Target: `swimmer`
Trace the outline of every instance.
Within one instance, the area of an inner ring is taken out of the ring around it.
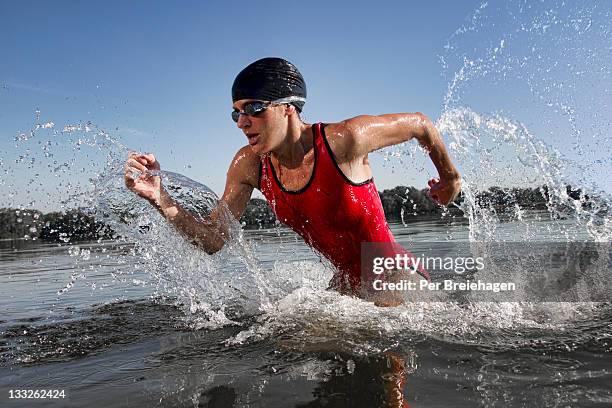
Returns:
[[[305,242],[327,258],[337,269],[329,286],[345,294],[360,296],[361,274],[361,244],[365,242],[389,243],[402,252],[387,224],[368,158],[369,152],[416,139],[428,153],[440,176],[429,181],[429,197],[445,206],[456,198],[460,190],[460,176],[452,162],[439,133],[429,118],[421,113],[405,113],[359,116],[336,123],[305,123],[300,116],[307,97],[305,81],[295,66],[282,58],[264,58],[250,64],[237,75],[232,86],[232,106],[231,117],[248,141],[235,155],[229,167],[224,192],[219,203],[202,223],[170,197],[154,170],[161,170],[153,154],[130,153],[125,168],[125,182],[128,188],[151,203],[173,226],[194,243],[210,254],[220,250],[228,238],[230,218],[240,219],[255,188],[262,192],[279,220],[299,234]],[[428,278],[422,270],[423,278]]]

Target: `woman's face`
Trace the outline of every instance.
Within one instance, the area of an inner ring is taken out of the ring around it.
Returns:
[[[254,153],[261,155],[271,152],[278,148],[283,142],[286,136],[287,121],[286,110],[286,105],[272,105],[259,114],[251,116],[244,113],[244,105],[257,100],[247,99],[236,101],[233,105],[233,109],[241,113],[238,118],[237,125],[244,133]]]

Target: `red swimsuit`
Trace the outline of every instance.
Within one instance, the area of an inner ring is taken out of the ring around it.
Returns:
[[[354,183],[347,178],[337,164],[324,132],[325,124],[313,124],[314,144],[314,163],[311,178],[303,188],[297,191],[288,191],[281,184],[271,163],[269,154],[263,159],[260,169],[259,187],[274,211],[278,219],[303,237],[307,244],[313,247],[331,261],[338,271],[332,280],[332,286],[341,290],[353,290],[359,287],[361,271],[361,242],[396,242],[386,221],[378,192],[372,179],[359,183]]]

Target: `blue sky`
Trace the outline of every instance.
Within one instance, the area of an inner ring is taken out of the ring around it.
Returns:
[[[14,136],[31,128],[35,122],[35,111],[39,108],[42,122],[50,120],[58,126],[89,121],[121,139],[131,149],[154,152],[165,169],[182,173],[221,193],[228,164],[235,151],[245,144],[245,139],[230,118],[230,89],[234,76],[250,62],[265,56],[281,56],[296,64],[307,80],[308,96],[303,118],[308,122],[337,121],[356,115],[420,110],[435,119],[441,114],[449,80],[440,62],[448,41],[481,5],[481,1],[386,2],[334,1],[287,2],[261,1],[255,3],[211,1],[156,2],[122,1],[89,2],[67,1],[0,1],[0,14],[3,18],[0,34],[0,155],[8,163]],[[410,168],[411,163],[385,164],[381,154],[372,159],[376,179],[380,190],[400,184],[419,185],[432,175],[431,166]],[[481,95],[471,101],[474,106],[491,111],[515,108],[518,116],[531,110],[507,96]],[[487,44],[488,38],[467,36],[461,46],[467,49]],[[502,23],[508,16],[493,14],[489,18]]]

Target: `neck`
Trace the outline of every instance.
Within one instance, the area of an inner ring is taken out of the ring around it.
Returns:
[[[300,119],[295,120],[290,120],[288,124],[286,136],[284,143],[271,153],[283,166],[290,168],[294,168],[300,165],[303,161],[305,155],[312,148],[313,140],[310,134],[311,125],[302,122]]]

